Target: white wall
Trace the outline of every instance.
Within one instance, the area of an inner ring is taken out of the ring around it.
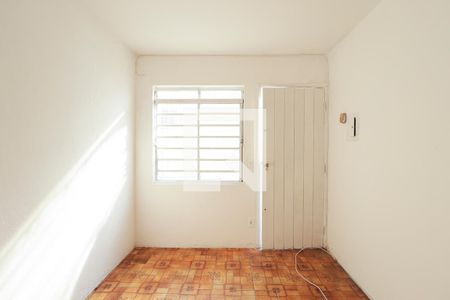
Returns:
[[[136,152],[136,216],[137,246],[183,247],[254,247],[259,245],[258,226],[249,229],[248,218],[257,218],[258,200],[258,193],[248,186],[251,176],[244,174],[244,183],[223,185],[220,192],[185,192],[182,185],[153,183],[152,104],[152,86],[157,85],[245,85],[245,108],[257,108],[259,88],[263,84],[282,85],[292,85],[326,83],[328,76],[326,59],[322,56],[250,57],[206,57],[148,56],[139,58],[137,63]],[[247,121],[244,127],[244,165],[251,170],[256,170],[256,158],[253,154],[256,143],[253,131],[254,123]]]
[[[7,0],[1,2],[0,15],[0,285],[0,299],[83,299],[134,246],[134,209],[132,185],[133,177],[133,122],[134,56],[112,37],[108,35],[71,1],[51,0]]]
[[[449,169],[450,165],[450,2],[446,0],[385,0],[345,39],[329,54],[330,72],[330,115],[329,180],[329,247],[342,265],[373,299],[450,299],[449,281],[450,277],[450,216]],[[346,128],[338,122],[339,112],[358,112],[360,116],[360,136],[357,142],[346,141]]]

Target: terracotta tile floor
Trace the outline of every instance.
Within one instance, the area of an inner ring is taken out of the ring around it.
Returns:
[[[133,299],[137,300],[150,299],[306,299],[322,299],[318,291],[303,281],[297,274],[294,267],[294,256],[296,252],[292,250],[274,251],[260,251],[253,249],[185,249],[135,248],[107,277],[95,290],[88,299]],[[323,288],[329,299],[368,299],[340,266],[328,255],[320,250],[306,250],[299,255],[299,268],[305,276]]]

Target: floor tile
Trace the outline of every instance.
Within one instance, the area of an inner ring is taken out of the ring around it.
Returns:
[[[294,258],[296,251],[292,250],[281,250],[259,251],[255,249],[223,249],[145,248],[139,247],[134,249],[105,279],[87,299],[92,300],[152,300],[188,300],[267,299],[271,300],[284,299],[318,300],[322,298],[320,292],[314,287],[306,283],[295,271]],[[353,282],[345,271],[327,254],[320,250],[305,250],[298,257],[298,268],[305,277],[322,287],[328,298],[338,300],[342,299],[353,300],[368,299],[357,285]]]

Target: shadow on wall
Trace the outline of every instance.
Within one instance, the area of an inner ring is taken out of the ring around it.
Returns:
[[[0,299],[70,299],[85,264],[102,228],[116,203],[127,179],[127,127],[124,122],[122,113],[102,135],[85,155],[57,185],[0,254]]]

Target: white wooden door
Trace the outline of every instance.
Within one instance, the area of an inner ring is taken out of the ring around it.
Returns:
[[[286,249],[323,246],[324,230],[326,168],[325,135],[325,119],[326,92],[324,87],[313,87],[309,88],[263,88],[263,101],[266,114],[264,140],[266,168],[265,177],[266,189],[263,193],[262,226],[262,248],[267,249]]]

